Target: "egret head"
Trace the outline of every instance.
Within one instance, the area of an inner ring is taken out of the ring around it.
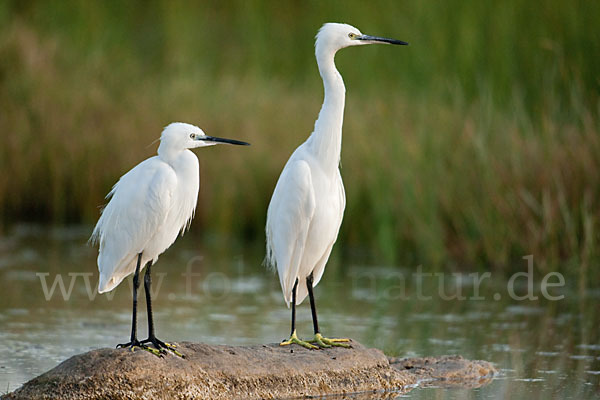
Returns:
[[[368,44],[374,44],[379,43],[401,45],[408,45],[408,43],[398,40],[362,34],[358,29],[348,24],[336,23],[327,23],[322,26],[317,35],[315,45],[317,54],[322,53],[334,53],[338,50],[347,47]]]
[[[160,138],[161,142],[159,149],[159,153],[166,151],[180,151],[200,147],[211,146],[216,144],[223,143],[238,145],[249,145],[248,143],[236,140],[219,138],[206,135],[203,130],[196,126],[185,123],[177,122],[172,123],[165,127]]]

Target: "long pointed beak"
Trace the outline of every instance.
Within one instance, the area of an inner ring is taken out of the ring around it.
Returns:
[[[200,140],[214,142],[219,143],[223,143],[235,145],[242,145],[246,146],[251,144],[241,141],[230,139],[221,138],[209,136],[205,136],[200,139]]]
[[[398,45],[408,45],[408,43],[406,42],[394,39],[368,35],[363,35],[356,37],[356,40],[367,41],[373,43],[382,43]]]

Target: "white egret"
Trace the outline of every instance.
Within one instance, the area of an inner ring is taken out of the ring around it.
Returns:
[[[313,288],[319,283],[339,231],[345,206],[345,193],[339,169],[345,96],[344,82],[334,63],[334,57],[337,51],[345,47],[381,43],[408,45],[402,41],[362,34],[357,28],[346,24],[325,23],[316,36],[315,53],[319,71],[324,85],[324,101],[312,133],[308,139],[295,150],[286,164],[278,180],[268,209],[266,226],[267,248],[266,263],[277,269],[285,301],[288,306],[292,303],[291,334],[289,340],[281,342],[281,345],[298,344],[308,348],[339,346],[348,347],[348,339],[329,339],[322,336],[319,329],[313,292]],[[295,306],[301,304],[308,294],[310,300],[315,338],[311,342],[298,339],[295,327]]]
[[[97,261],[100,276],[98,289],[99,293],[111,291],[127,276],[134,272],[132,326],[130,342],[118,345],[117,347],[142,348],[159,356],[167,349],[180,356],[173,346],[156,338],[154,330],[151,301],[151,267],[162,253],[173,244],[180,232],[184,233],[194,215],[199,191],[199,160],[189,149],[224,143],[239,145],[249,145],[244,142],[207,136],[199,127],[184,123],[172,123],[163,129],[157,155],[140,163],[120,178],[106,197],[111,200],[104,208],[91,237],[91,242],[99,242],[99,253]],[[139,287],[139,272],[146,265],[144,280],[148,319],[148,339],[139,341],[137,337],[137,291]],[[154,348],[148,347],[149,342]]]

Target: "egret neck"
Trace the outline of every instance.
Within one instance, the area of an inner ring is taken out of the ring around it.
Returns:
[[[345,101],[345,86],[341,75],[335,65],[334,58],[337,49],[330,47],[321,46],[317,42],[316,51],[316,57],[319,71],[323,81],[324,89],[324,101],[318,117],[315,123],[314,130],[309,140],[315,156],[326,170],[331,170],[338,167],[340,159],[342,136],[342,130]]]

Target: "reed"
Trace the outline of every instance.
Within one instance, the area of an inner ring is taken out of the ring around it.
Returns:
[[[273,3],[265,1],[204,2],[190,5],[182,2],[3,2],[0,8],[0,170],[0,219],[4,225],[24,219],[54,223],[95,222],[105,194],[122,173],[157,150],[153,142],[167,123],[178,120],[199,124],[207,133],[251,141],[249,150],[218,148],[201,154],[202,190],[193,232],[215,231],[247,241],[261,241],[267,205],[280,170],[294,148],[309,135],[321,103],[322,90],[313,55],[313,36],[324,21],[348,21],[367,32],[405,39],[412,45],[401,49],[382,46],[345,50],[336,57],[348,90],[341,169],[347,189],[347,209],[339,240],[341,256],[371,262],[442,265],[458,268],[485,266],[511,272],[524,254],[534,254],[539,270],[560,269],[584,278],[599,272],[588,267],[598,262],[600,202],[600,80],[600,34],[596,27],[600,3],[586,1],[533,3],[520,0],[497,2],[457,1],[439,3],[347,0],[343,2]]]

